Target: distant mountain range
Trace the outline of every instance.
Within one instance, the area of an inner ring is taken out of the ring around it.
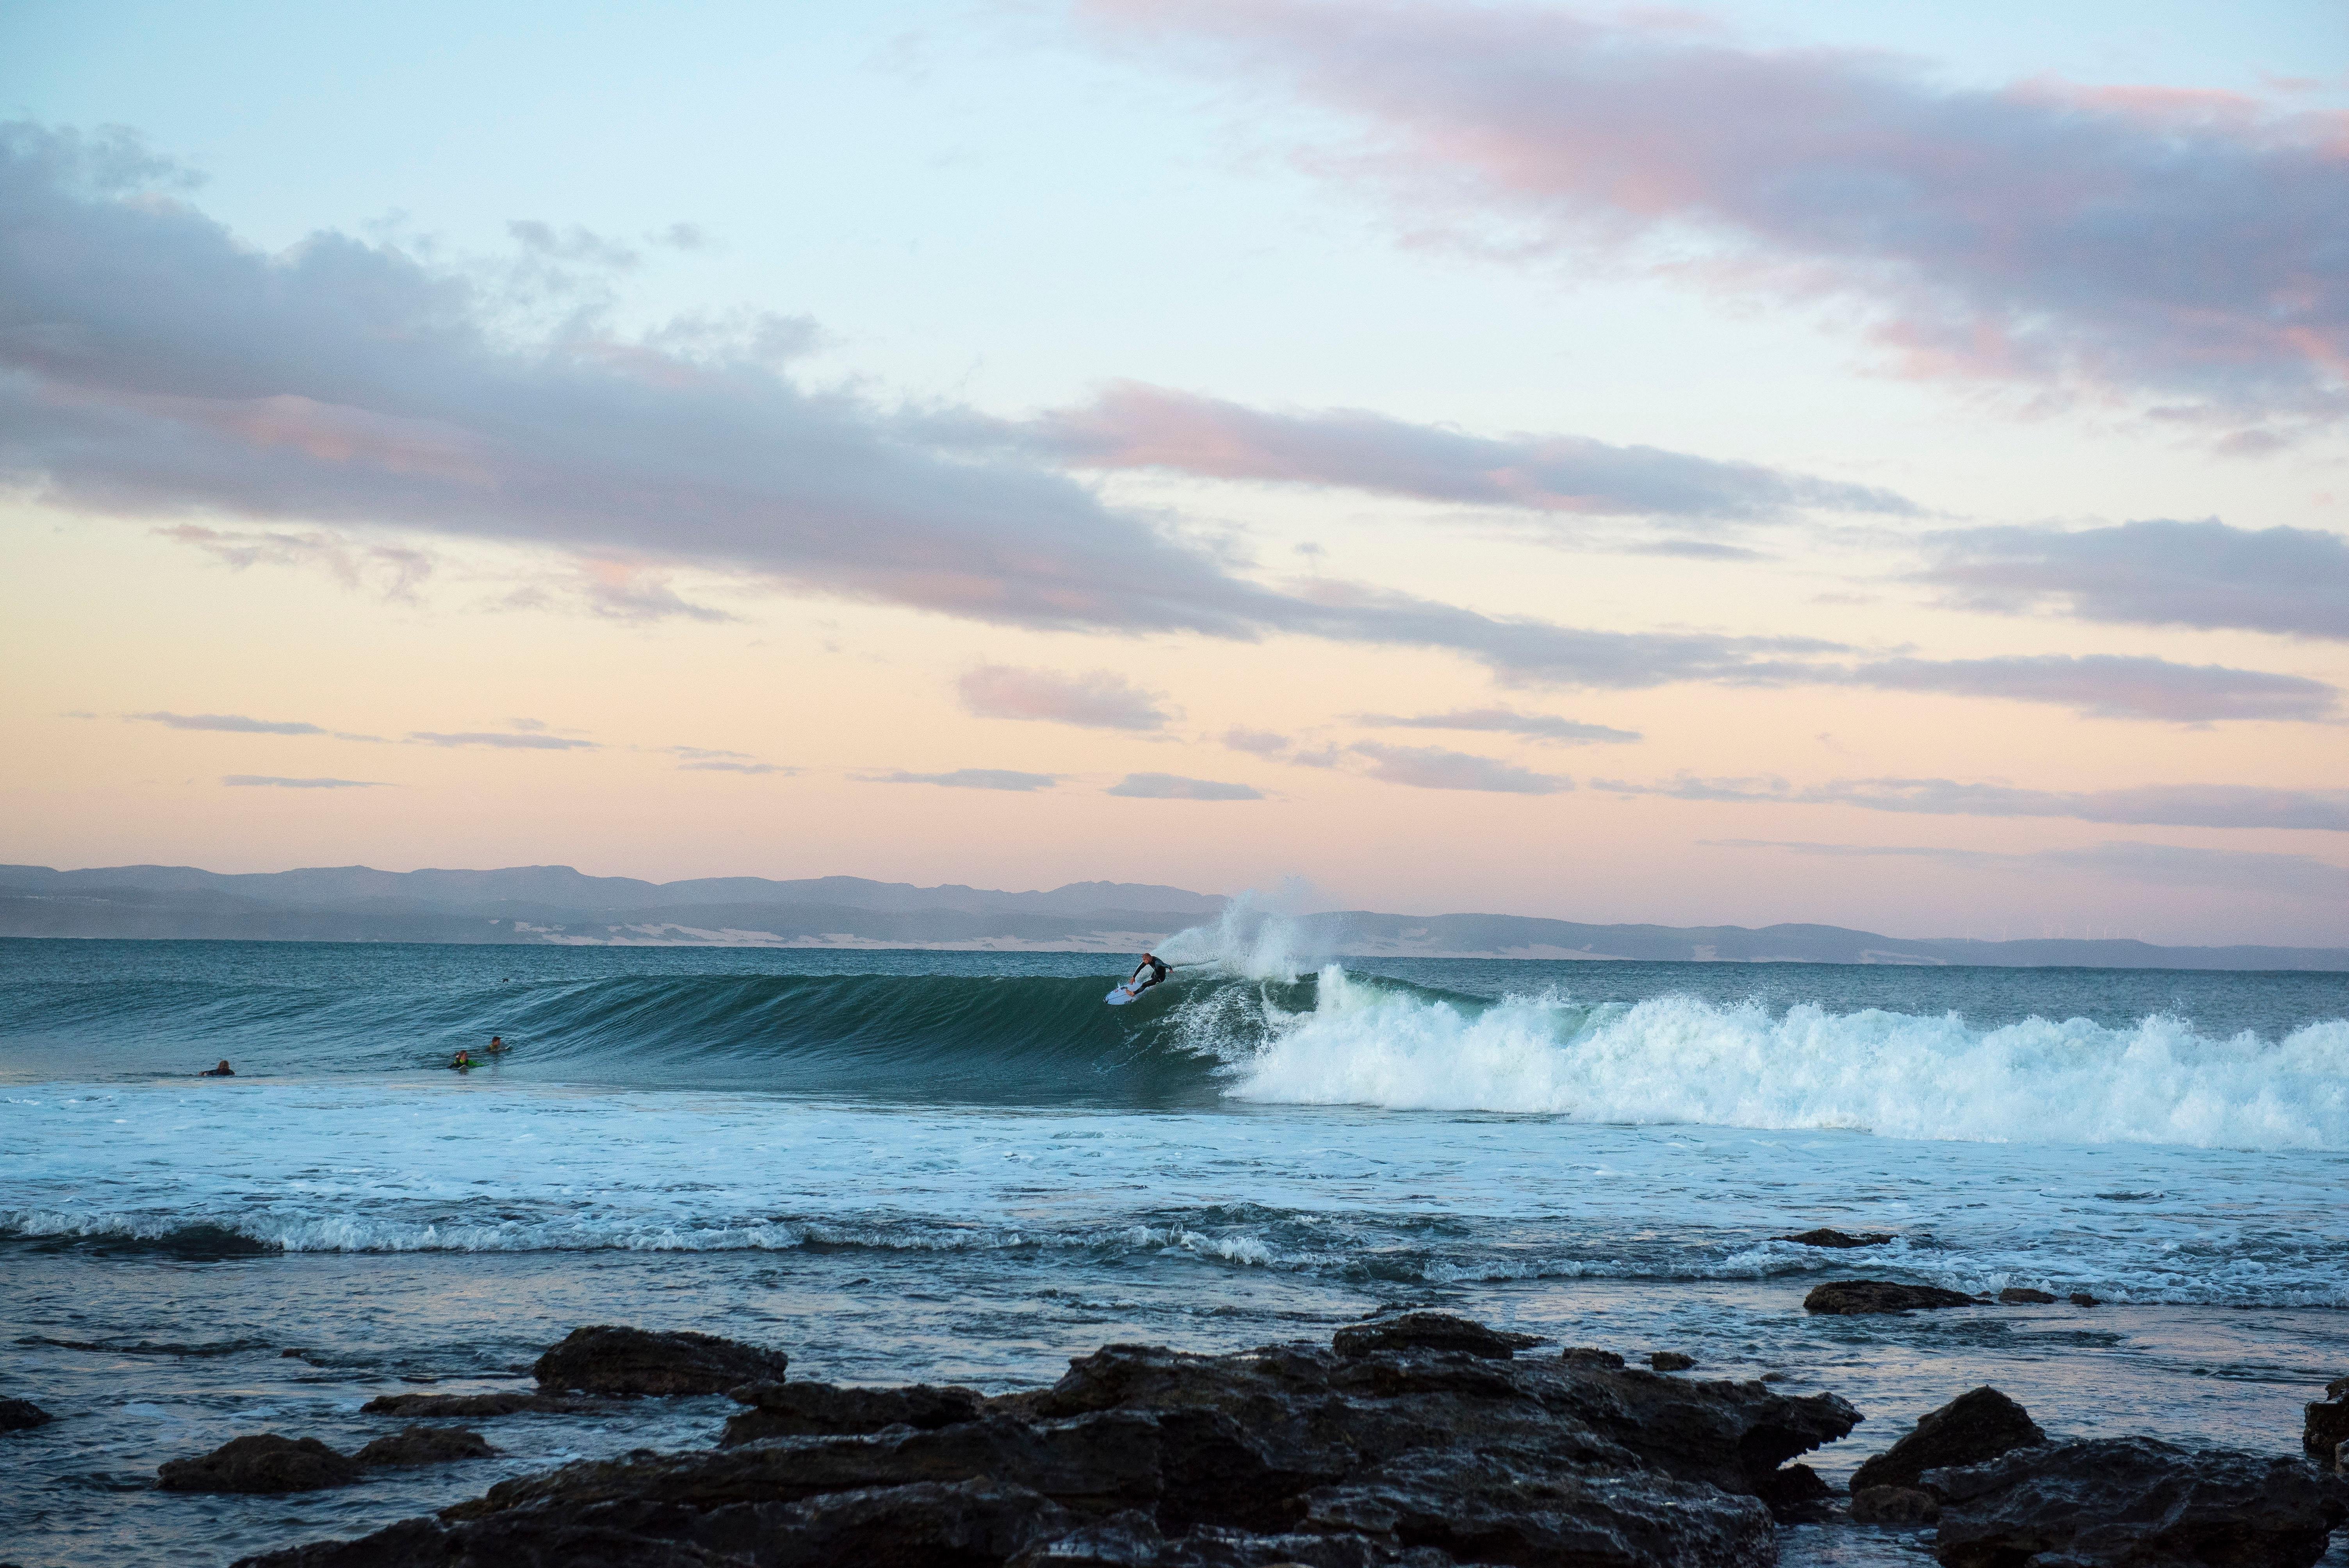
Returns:
[[[626,945],[713,945],[1133,952],[1221,913],[1226,898],[1151,884],[1080,882],[1044,892],[1001,892],[955,885],[927,888],[840,876],[783,882],[740,876],[660,883],[590,875],[562,866],[388,872],[358,866],[232,875],[181,867],[138,866],[63,872],[43,867],[0,865],[0,936]],[[1409,915],[1354,911],[1309,913],[1294,920],[1299,951],[1340,955],[2349,971],[2349,948],[2167,947],[2133,941],[1904,939],[1824,925],[1782,924],[1761,928],[1603,925],[1494,914]]]

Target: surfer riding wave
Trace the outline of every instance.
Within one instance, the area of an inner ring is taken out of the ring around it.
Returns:
[[[1164,983],[1170,972],[1170,965],[1152,953],[1145,953],[1128,980],[1113,989],[1104,1000],[1111,1006],[1122,1006],[1136,1000],[1151,988]]]

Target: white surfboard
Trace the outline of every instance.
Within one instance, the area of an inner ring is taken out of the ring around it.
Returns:
[[[1125,1005],[1137,999],[1139,993],[1130,989],[1125,985],[1121,985],[1111,991],[1104,998],[1106,1004],[1113,1006]]]

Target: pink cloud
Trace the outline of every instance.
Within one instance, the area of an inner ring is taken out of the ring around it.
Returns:
[[[1084,727],[1143,731],[1162,728],[1172,716],[1161,706],[1162,696],[1142,689],[1113,671],[1095,671],[1079,675],[1000,665],[984,665],[968,672],[958,682],[958,691],[966,710],[983,717],[1048,721]]]
[[[1133,34],[1206,45],[1282,78],[1364,132],[1348,157],[1316,156],[1316,168],[1382,182],[1411,203],[1414,225],[1436,212],[1469,233],[1510,224],[1532,252],[1614,249],[1713,284],[1766,298],[1856,297],[1873,307],[1874,329],[1909,376],[2008,380],[2109,396],[2191,399],[2202,418],[2334,419],[2349,409],[2349,115],[2278,111],[2245,97],[2160,87],[2088,89],[2041,80],[1992,92],[1939,87],[1909,61],[1848,50],[1754,50],[1647,20],[1599,23],[1550,10],[1281,0],[1091,0],[1091,14]]]
[[[1046,414],[1024,432],[1029,441],[1073,466],[1106,469],[1156,469],[1211,478],[1346,487],[1433,500],[1565,513],[1736,518],[1768,517],[1809,508],[1906,514],[1914,507],[1890,491],[1643,446],[1621,446],[1568,434],[1486,438],[1444,426],[1415,424],[1361,408],[1268,411],[1218,398],[1129,381],[1112,384],[1092,404]]]

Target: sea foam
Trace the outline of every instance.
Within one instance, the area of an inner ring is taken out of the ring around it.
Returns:
[[[2332,1150],[2349,1148],[2349,1020],[2317,1022],[2271,1043],[2249,1033],[2214,1039],[2176,1018],[2155,1014],[2127,1027],[2034,1018],[1993,1028],[1972,1027],[1958,1016],[1731,1006],[1671,995],[1629,1005],[1582,1006],[1559,991],[1479,1005],[1360,980],[1333,965],[1322,969],[1311,1011],[1269,1014],[1264,1039],[1247,1053],[1226,1052],[1233,1098],[1266,1103],[1375,1106],[1397,1109],[1542,1113],[1593,1122],[1687,1123],[1770,1129],[1843,1129],[1908,1139],[2185,1145],[2215,1148]]]

